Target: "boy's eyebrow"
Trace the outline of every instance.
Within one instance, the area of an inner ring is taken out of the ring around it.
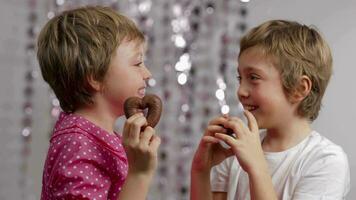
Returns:
[[[251,72],[249,71],[254,71],[260,73],[266,73],[264,71],[258,68],[251,66],[246,66],[248,67],[244,67],[244,71]],[[240,73],[240,70],[238,66],[237,68],[237,72]]]

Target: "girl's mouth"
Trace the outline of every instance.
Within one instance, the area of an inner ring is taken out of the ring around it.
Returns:
[[[139,89],[139,93],[138,91],[140,97],[144,97],[145,95],[145,88],[143,88]]]

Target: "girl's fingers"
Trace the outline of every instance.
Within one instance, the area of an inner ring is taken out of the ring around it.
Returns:
[[[141,127],[147,125],[147,121],[145,117],[141,116],[135,118],[135,120],[130,123],[129,124],[129,134],[128,136],[129,140],[130,140],[135,143],[138,143],[139,141],[141,129]]]
[[[155,135],[153,135],[150,141],[149,146],[151,147],[153,152],[157,152],[158,149],[161,143],[161,140],[159,136]]]
[[[144,131],[140,134],[139,139],[140,137],[140,144],[144,145],[145,146],[149,146],[150,140],[151,140],[153,135],[155,135],[155,131],[152,127],[148,126],[147,126]]]
[[[129,137],[130,125],[133,121],[134,121],[139,117],[143,116],[143,113],[137,113],[133,115],[125,121],[124,126],[123,136],[124,138],[128,138]]]

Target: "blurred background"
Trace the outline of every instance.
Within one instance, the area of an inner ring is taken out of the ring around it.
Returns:
[[[180,200],[189,199],[190,163],[196,147],[207,123],[211,118],[221,113],[238,114],[238,103],[236,99],[236,90],[237,86],[236,71],[239,38],[250,28],[270,19],[287,19],[318,27],[330,45],[334,56],[334,73],[326,93],[320,116],[313,124],[314,128],[337,144],[342,146],[348,155],[351,171],[351,190],[347,199],[356,199],[356,191],[353,191],[353,183],[356,179],[353,170],[356,165],[355,137],[356,111],[356,68],[354,59],[356,51],[356,1],[308,0],[177,0],[0,0],[0,145],[0,200],[32,200],[40,198],[42,171],[51,131],[60,110],[58,101],[41,77],[35,54],[35,45],[37,36],[44,23],[61,11],[85,5],[104,5],[109,6],[131,17],[145,33],[149,45],[146,57],[146,64],[154,75],[149,82],[149,92],[158,94],[164,102],[164,112],[157,130],[163,141],[159,153],[159,165],[148,199],[153,200]],[[117,128],[120,132],[123,119],[117,121]]]

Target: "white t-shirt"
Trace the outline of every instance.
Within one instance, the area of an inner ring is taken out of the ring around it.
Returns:
[[[279,200],[336,200],[345,199],[346,195],[349,191],[350,187],[350,171],[347,157],[341,147],[335,144],[314,130],[310,135],[297,145],[283,152],[265,152],[264,154],[268,164],[273,184]],[[219,192],[227,192],[227,200],[250,200],[249,182],[247,173],[241,168],[235,156],[232,156],[213,168],[211,174],[211,181],[212,191]]]

